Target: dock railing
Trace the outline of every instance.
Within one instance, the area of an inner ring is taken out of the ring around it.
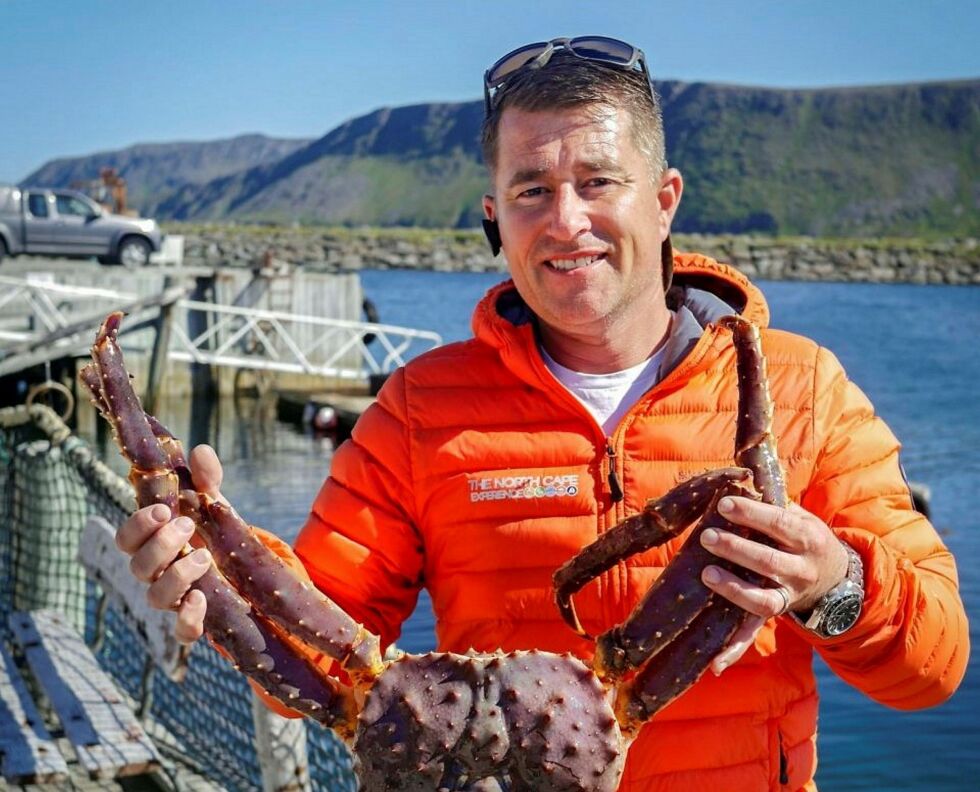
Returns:
[[[143,312],[124,323],[124,331],[136,324],[149,323],[146,311],[174,303],[175,310],[167,328],[166,357],[171,360],[241,369],[325,376],[335,379],[367,382],[371,375],[388,374],[411,358],[443,343],[436,332],[313,314],[182,298],[183,288],[163,285],[151,295],[56,282],[48,277],[17,278],[0,275],[0,376],[55,358],[83,354],[94,337],[95,328],[110,310],[129,310]],[[299,301],[304,307],[316,301]]]
[[[37,275],[21,278],[0,275],[0,342],[22,342],[58,331],[86,318],[91,318],[93,322],[114,306],[137,298],[136,293],[123,293],[116,290],[58,283],[53,278]]]
[[[174,324],[169,359],[198,363],[283,372],[318,375],[343,379],[364,380],[366,374],[386,374],[403,365],[412,356],[440,345],[442,340],[438,333],[390,325],[330,318],[180,299],[177,307],[189,313],[198,313],[208,321],[194,321],[192,317]],[[203,330],[193,336],[184,328],[203,325]]]

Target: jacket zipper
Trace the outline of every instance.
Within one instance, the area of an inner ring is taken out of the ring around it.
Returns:
[[[606,446],[606,452],[609,466],[608,481],[610,490],[611,502],[616,503],[624,500],[624,493],[616,472],[616,453],[612,442],[612,438],[605,438]]]

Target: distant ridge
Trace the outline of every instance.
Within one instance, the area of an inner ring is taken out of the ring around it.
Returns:
[[[189,184],[203,184],[211,180],[261,163],[277,161],[309,143],[309,139],[277,139],[258,134],[246,134],[227,139],[199,142],[144,143],[118,150],[98,152],[89,155],[51,160],[22,180],[21,186],[67,186],[73,182],[96,179],[101,167],[115,167],[127,180],[129,202],[149,214],[155,214],[160,199]]]
[[[683,171],[687,183],[676,230],[688,232],[760,232],[825,235],[980,235],[980,78],[952,82],[794,90],[671,81],[657,83],[664,107],[669,161]],[[30,176],[78,173],[95,174],[101,164],[118,166],[144,203],[162,219],[468,227],[478,225],[486,175],[477,145],[483,102],[423,104],[383,109],[349,120],[315,141],[280,141],[256,135],[209,143],[159,144],[52,162]]]

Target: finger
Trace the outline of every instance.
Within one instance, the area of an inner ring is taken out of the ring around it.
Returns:
[[[783,597],[773,588],[766,588],[750,584],[732,573],[718,566],[708,565],[702,572],[701,578],[706,586],[717,593],[748,612],[767,619],[780,615],[783,611],[785,605]],[[794,600],[793,593],[784,586],[791,607]]]
[[[135,577],[144,582],[153,582],[179,556],[180,551],[190,538],[194,529],[193,523],[188,517],[179,517],[158,529],[133,555],[130,562],[130,570]]]
[[[799,574],[801,562],[799,557],[769,545],[739,536],[733,532],[715,528],[706,528],[701,535],[701,544],[714,555],[733,562],[739,566],[774,580],[783,580],[793,578]]]
[[[152,607],[159,610],[170,610],[176,608],[193,583],[201,577],[210,565],[210,553],[205,549],[201,548],[177,560],[169,566],[147,589],[147,600]]]
[[[729,643],[712,661],[710,668],[715,675],[719,675],[743,656],[746,651],[754,644],[755,638],[765,623],[765,618],[750,614],[733,636]]]
[[[155,504],[136,511],[116,532],[115,539],[117,546],[128,555],[132,555],[160,528],[171,519],[170,509],[164,504]]]
[[[742,497],[728,496],[720,500],[718,506],[719,513],[725,518],[736,524],[755,529],[774,539],[780,545],[792,550],[801,550],[805,548],[805,540],[807,535],[804,517],[808,512],[796,511]]]
[[[223,469],[214,449],[207,445],[198,445],[191,452],[189,460],[190,468],[195,487],[200,491],[214,498],[221,499],[220,488],[223,478]]]
[[[177,612],[177,619],[175,629],[175,636],[180,643],[189,644],[198,640],[203,633],[204,620],[207,604],[204,595],[199,590],[191,590],[184,598]]]

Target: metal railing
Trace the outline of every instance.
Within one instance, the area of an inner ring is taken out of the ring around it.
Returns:
[[[441,336],[433,332],[389,325],[179,299],[175,305],[181,312],[171,329],[168,357],[173,360],[239,368],[318,375],[363,381],[368,375],[389,373],[414,355],[442,344]],[[83,352],[106,313],[132,304],[137,295],[104,289],[0,276],[0,368],[6,374],[28,365],[32,365],[45,357],[35,349],[26,355],[28,342],[50,346],[48,357]]]
[[[365,375],[387,373],[404,364],[410,351],[416,353],[441,345],[442,340],[438,333],[390,325],[320,317],[186,300],[177,303],[179,308],[203,314],[200,322],[175,323],[169,355],[171,359],[262,370],[312,374],[348,379],[363,379]],[[205,328],[193,338],[183,327],[196,324]]]
[[[39,338],[75,324],[89,316],[94,323],[114,306],[137,299],[137,295],[113,290],[62,284],[49,280],[29,277],[25,279],[0,275],[0,341],[16,342]]]

